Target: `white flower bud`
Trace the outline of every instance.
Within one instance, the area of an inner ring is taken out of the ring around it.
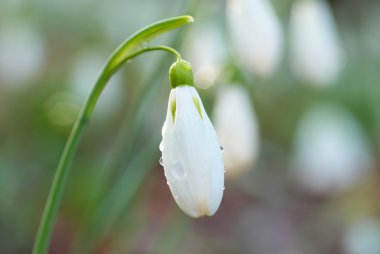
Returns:
[[[174,197],[176,202],[183,211],[190,216],[196,218],[203,216],[210,216],[214,214],[218,208],[222,199],[224,187],[224,166],[219,144],[216,133],[213,126],[208,117],[201,100],[197,92],[193,86],[185,85],[174,86],[170,94],[166,119],[162,131],[163,138],[160,147],[162,154],[161,162],[163,166],[167,182]]]
[[[291,11],[290,30],[291,35],[290,37],[291,43],[292,65],[294,73],[300,78],[312,84],[321,86],[330,84],[336,81],[339,71],[342,67],[342,51],[338,37],[337,30],[329,7],[324,1],[308,0],[299,0],[294,3]]]
[[[248,169],[252,168],[257,157],[259,142],[257,121],[255,113],[253,110],[250,99],[246,91],[241,86],[235,85],[230,85],[222,88],[217,95],[216,104],[214,108],[214,120],[215,126],[220,142],[223,147],[223,155],[226,168],[227,169],[226,174],[227,177],[234,177],[238,176]]]
[[[265,0],[229,0],[227,8],[228,23],[232,41],[240,63],[255,74],[265,77],[273,73],[281,60],[283,48],[283,35],[280,23],[269,1]]]
[[[293,173],[301,185],[314,193],[323,194],[333,191],[341,191],[346,190],[369,174],[373,166],[372,158],[368,144],[361,128],[355,119],[346,111],[336,106],[331,106],[323,105],[312,109],[301,121],[296,134],[294,165]]]
[[[40,75],[46,60],[45,43],[43,36],[37,29],[27,22],[17,22],[8,25],[5,23],[0,25],[0,81],[2,84],[9,85],[9,88],[17,89],[22,88],[26,85],[32,84],[34,79],[35,79]]]

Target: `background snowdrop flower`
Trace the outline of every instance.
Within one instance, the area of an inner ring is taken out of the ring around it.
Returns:
[[[300,78],[312,84],[321,86],[333,83],[338,77],[339,71],[342,67],[342,50],[335,25],[330,8],[323,0],[297,0],[292,7],[290,23],[292,65],[294,73]]]
[[[294,157],[294,171],[295,177],[301,185],[313,192],[323,194],[332,191],[339,191],[347,189],[357,182],[369,173],[373,166],[372,159],[370,155],[370,151],[362,130],[355,119],[346,111],[336,106],[331,106],[323,105],[312,109],[301,121],[296,134]]]
[[[349,225],[345,232],[343,239],[343,246],[346,254],[360,254],[364,253],[369,254],[376,254],[380,253],[380,222],[377,218],[371,217],[366,217]]]
[[[283,35],[280,23],[269,1],[265,0],[229,0],[227,8],[228,23],[233,45],[239,59],[240,63],[255,74],[265,77],[273,73],[281,60],[283,48]]]
[[[195,218],[214,215],[219,206],[223,195],[224,185],[224,166],[219,144],[215,130],[204,108],[201,100],[197,92],[193,86],[193,78],[190,64],[182,60],[173,64],[170,70],[170,80],[173,88],[170,93],[167,113],[165,122],[162,131],[163,138],[160,147],[162,154],[161,162],[163,166],[168,185],[179,207],[188,215]]]
[[[40,73],[45,62],[46,53],[45,50],[45,42],[43,38],[43,35],[30,24],[26,22],[18,22],[7,25],[5,23],[0,26],[0,82],[3,81],[14,88],[20,88],[24,85],[30,84]]]
[[[222,41],[224,41],[219,29],[215,25],[207,24],[208,25],[203,25],[198,28],[193,30],[189,37],[185,54],[192,64],[195,76],[195,85],[199,88],[206,89],[212,86],[220,73],[225,57],[226,48]]]
[[[235,177],[252,167],[257,157],[259,142],[258,129],[256,116],[253,110],[250,99],[246,91],[241,86],[235,85],[222,87],[217,95],[216,103],[214,109],[214,121],[216,130],[223,149],[223,155],[226,168],[226,176]]]
[[[78,105],[81,105],[91,90],[96,80],[95,78],[102,67],[105,57],[100,53],[102,49],[96,48],[81,52],[75,59],[72,66],[71,79],[71,84],[70,89],[77,101]],[[116,111],[122,100],[123,89],[122,78],[119,73],[112,77],[108,86],[104,91],[99,100],[99,105],[97,108],[97,114],[95,114],[95,119],[98,117],[102,119],[112,116],[112,113]]]

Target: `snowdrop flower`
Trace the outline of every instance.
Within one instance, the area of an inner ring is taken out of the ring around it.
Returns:
[[[331,84],[336,80],[342,65],[342,52],[335,25],[329,6],[323,0],[298,0],[292,7],[290,24],[292,65],[294,73],[300,78],[314,85],[322,86]]]
[[[40,73],[46,60],[45,43],[43,36],[36,28],[26,22],[17,22],[8,25],[2,24],[0,28],[0,79],[9,85],[16,89],[31,83]]]
[[[345,253],[350,254],[360,254],[364,253],[369,254],[376,254],[380,253],[380,221],[376,218],[371,217],[367,217],[353,223],[349,226],[345,232],[343,240],[343,244],[345,251]]]
[[[229,0],[227,8],[228,23],[233,45],[241,64],[245,66],[255,74],[265,77],[273,73],[281,60],[283,47],[283,36],[280,23],[269,1],[267,0]]]
[[[201,100],[197,92],[193,86],[193,77],[191,67],[189,63],[179,59],[170,69],[170,80],[172,88],[169,99],[166,119],[162,131],[163,138],[159,148],[162,152],[161,164],[163,165],[167,182],[176,202],[183,211],[190,216],[196,218],[203,216],[210,216],[214,214],[220,205],[223,194],[224,186],[224,166],[219,144],[216,133],[213,126],[208,117]]]
[[[203,25],[198,28],[193,30],[194,31],[189,37],[186,50],[187,57],[191,62],[194,70],[195,78],[195,85],[199,88],[206,89],[212,86],[220,73],[225,57],[225,46],[223,43],[224,40],[218,28],[208,23],[207,25]]]
[[[342,191],[347,189],[368,175],[373,167],[373,162],[370,155],[370,151],[362,130],[355,119],[346,111],[336,106],[331,106],[323,105],[313,109],[302,119],[296,134],[293,172],[296,178],[303,187],[315,193],[322,194],[332,191]]]
[[[223,149],[223,154],[225,165],[228,170],[226,172],[226,176],[235,177],[247,170],[252,168],[257,156],[259,143],[258,129],[256,117],[251,104],[250,99],[246,91],[241,86],[235,85],[222,87],[217,95],[216,104],[214,108],[214,121],[216,130]]]

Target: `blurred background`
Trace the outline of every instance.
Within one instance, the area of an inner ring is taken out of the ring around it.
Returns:
[[[376,0],[281,0],[210,0],[206,1],[100,0],[91,1],[1,0],[0,5],[0,253],[30,253],[37,229],[59,157],[80,108],[107,58],[122,41],[138,29],[158,20],[184,14],[194,15],[195,23],[163,36],[151,43],[174,46],[192,64],[198,88],[207,112],[213,120],[220,139],[227,169],[223,202],[215,216],[195,220],[188,217],[177,207],[168,187],[159,161],[160,153],[158,148],[169,95],[168,68],[174,60],[170,54],[156,52],[144,55],[124,66],[111,81],[100,98],[94,116],[83,137],[74,160],[55,227],[49,253],[173,253],[342,254],[380,254],[380,2]]]

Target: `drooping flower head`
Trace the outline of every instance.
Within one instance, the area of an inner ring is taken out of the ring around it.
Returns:
[[[163,138],[160,147],[162,154],[162,161],[167,182],[176,202],[183,211],[190,216],[196,218],[204,216],[210,216],[214,214],[220,205],[223,194],[224,186],[224,166],[219,142],[214,128],[204,108],[201,100],[197,92],[193,86],[193,76],[190,64],[186,61],[180,60],[173,64],[170,70],[170,80],[172,88],[169,98],[167,113],[165,122],[162,131]]]

